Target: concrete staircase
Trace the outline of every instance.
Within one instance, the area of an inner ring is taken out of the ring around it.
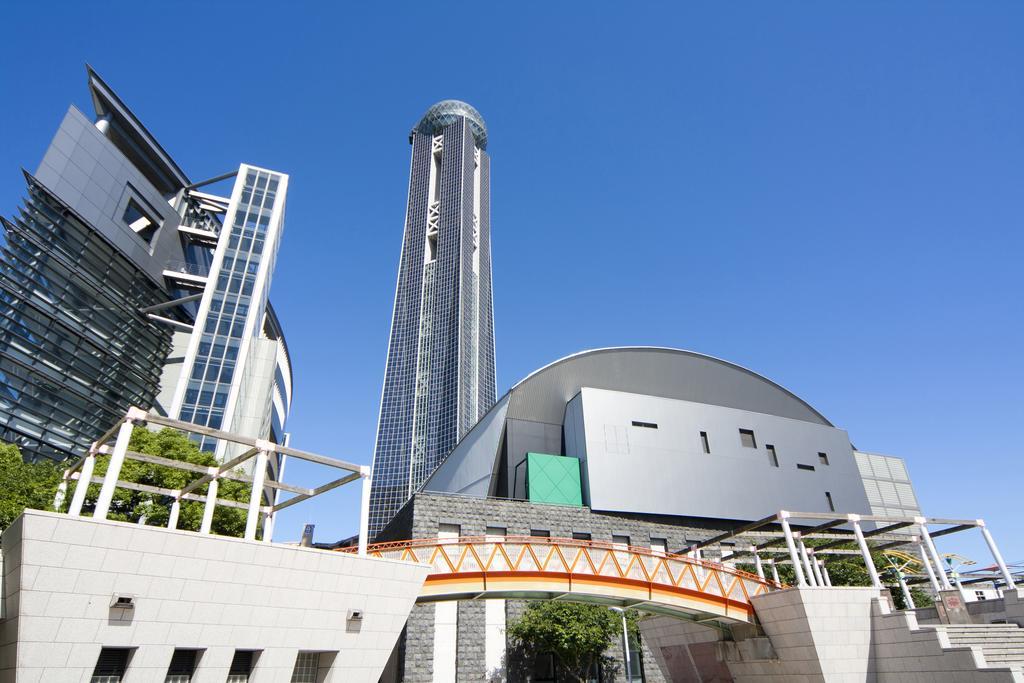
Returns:
[[[1014,624],[972,624],[968,625],[920,625],[921,629],[934,629],[937,633],[945,633],[951,647],[974,647],[980,650],[985,662],[991,667],[1010,667],[1013,671],[1024,672],[1024,629]]]

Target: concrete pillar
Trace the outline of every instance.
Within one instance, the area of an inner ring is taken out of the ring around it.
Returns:
[[[907,605],[906,609],[911,610],[915,608],[915,605],[913,599],[906,582],[902,570],[896,569],[897,580],[906,605]]]
[[[818,560],[820,570],[825,581],[825,585],[831,587],[832,585],[829,573],[828,572],[826,564],[823,560]]]
[[[867,569],[868,573],[875,588],[882,588],[882,584],[879,577],[867,543],[859,523],[860,519],[860,515],[852,514],[848,516],[851,523]]]
[[[781,586],[782,583],[779,576],[777,567],[773,557],[770,562],[771,571],[773,579],[775,583]]]
[[[941,588],[935,574],[928,556],[928,554],[922,543],[918,542],[918,549],[931,584],[933,590],[937,595]]]
[[[207,498],[205,503],[204,512],[199,533],[208,534],[211,532],[213,517],[219,485],[218,479],[214,478],[208,485],[208,489]]]
[[[761,559],[757,552],[756,547],[751,546],[751,551],[753,555],[755,563],[756,572],[761,580],[765,580],[765,576],[763,568]]]
[[[795,534],[797,538],[798,545],[802,567],[807,577],[810,586],[814,587],[818,586],[817,578],[814,573],[811,567],[806,547],[799,534]]]
[[[62,479],[58,487],[54,498],[53,507],[54,511],[59,512],[67,495],[69,476],[69,471],[66,469],[62,475]]]
[[[67,513],[71,516],[80,516],[89,485],[94,471],[95,463],[95,452],[91,449],[86,457],[80,470],[74,493]]]
[[[266,515],[264,521],[264,525],[263,542],[268,543],[272,542],[272,537],[274,526],[275,513],[272,511]]]
[[[1004,590],[1015,590],[1016,586],[1005,562],[992,536],[988,530],[983,520],[977,520],[977,524],[1001,573],[1006,584]]]
[[[788,522],[789,513],[786,511],[781,511],[778,516],[784,535],[794,570],[798,587],[806,587],[808,584],[801,565],[796,546],[793,533]]]
[[[367,552],[369,518],[370,496],[372,485],[372,468],[364,466],[360,468],[362,479],[362,493],[360,511],[360,517],[358,547],[358,555],[365,556]]]
[[[131,409],[128,416],[119,428],[115,443],[97,501],[93,517],[97,519],[106,519],[124,461],[131,435],[135,425],[131,418]]]
[[[268,451],[261,448],[257,453],[253,475],[253,480],[249,504],[244,539],[249,540],[255,540],[259,520],[268,456]]]
[[[175,498],[171,505],[169,515],[167,527],[169,529],[176,529],[178,524],[180,513],[180,498],[176,497]],[[180,495],[180,490],[177,494]]]
[[[936,548],[927,529],[925,518],[919,517],[914,520],[919,525],[923,542],[934,564],[939,582],[943,589],[951,591],[952,587],[947,576],[941,559],[937,552]]]
[[[821,569],[819,561],[814,554],[812,549],[809,557],[812,567],[813,574],[814,574],[816,583],[820,586],[824,586],[826,585]]]

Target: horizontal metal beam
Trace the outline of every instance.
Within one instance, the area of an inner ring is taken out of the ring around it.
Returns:
[[[196,188],[211,184],[237,176],[239,171],[236,168],[235,170],[198,182],[189,185],[184,188],[186,190],[193,190]]]
[[[209,466],[200,465],[183,461],[130,451],[126,451],[126,457],[133,460],[161,466],[204,474],[209,474]],[[267,480],[263,485],[269,488],[278,489],[298,494],[310,493],[312,489],[283,483],[275,481]],[[253,484],[253,478],[249,475],[235,472],[222,472],[218,477],[242,483]],[[109,452],[109,447],[104,446],[100,450],[104,453]]]
[[[254,456],[259,450],[251,448],[233,459],[216,467],[212,467],[215,471],[207,474],[192,482],[182,489],[183,494],[189,492],[211,481],[215,478],[219,478],[222,474],[237,465]]]
[[[936,531],[930,531],[930,536],[934,538],[951,534],[971,529],[976,527],[976,524],[960,524],[948,528]]]
[[[145,316],[152,321],[166,324],[186,331],[191,331],[195,329],[193,325],[151,313],[149,313]]]
[[[149,421],[181,430],[248,446],[257,446],[257,439],[251,438],[158,415],[150,414]],[[268,448],[274,452],[314,463],[321,464],[352,472],[361,472],[362,466],[355,464],[285,446],[268,442]]]
[[[151,313],[168,308],[198,300],[202,298],[203,293],[198,293],[158,304],[142,308],[139,309],[139,312],[145,314]]]
[[[274,444],[274,450],[278,453],[286,455],[310,462],[321,464],[356,473],[360,473],[363,466],[300,450],[285,446]]]
[[[720,542],[762,527],[770,523],[777,521],[777,515],[775,514],[757,521],[749,523],[732,530],[725,532],[706,540],[695,543],[689,545],[684,552],[691,552]]]
[[[166,488],[118,480],[116,486],[121,488],[170,497],[178,496],[178,491]],[[218,498],[216,504],[245,510],[249,508],[248,503]],[[208,497],[200,494],[183,493],[179,496],[183,499],[198,502],[205,502]],[[90,479],[90,483],[102,485],[105,477],[95,476]],[[261,506],[262,511],[266,513],[270,512],[269,506]]]
[[[361,478],[361,474],[354,473],[320,486],[306,494],[300,494],[278,504],[273,507],[274,512],[284,509],[303,501],[343,485],[350,482]]]

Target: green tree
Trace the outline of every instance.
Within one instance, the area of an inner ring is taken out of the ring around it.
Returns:
[[[153,432],[142,426],[134,428],[128,450],[203,466],[212,466],[218,464],[213,455],[201,450],[183,433],[171,428]],[[169,497],[120,487],[115,490],[107,519],[136,522],[157,526],[167,526],[171,501]],[[177,490],[201,477],[201,473],[152,464],[131,459],[125,459],[119,478],[124,481]],[[212,525],[213,534],[243,537],[246,521],[246,510],[218,505],[215,510]],[[201,524],[204,506],[202,502],[182,500],[177,529],[198,530]],[[248,503],[251,488],[248,484],[221,478],[217,498]],[[92,484],[88,489],[83,510],[92,510],[99,493],[100,485]],[[104,476],[109,462],[109,456],[98,456],[94,476]],[[206,495],[208,484],[195,489],[195,494]]]
[[[522,650],[528,660],[533,661],[538,654],[549,653],[553,654],[562,671],[573,680],[582,683],[588,680],[588,674],[597,663],[609,663],[605,653],[614,643],[621,642],[621,622],[619,614],[603,606],[580,603],[552,601],[538,601],[530,604],[522,616],[509,624],[507,632],[512,639]],[[626,613],[632,640],[636,640],[638,615],[633,609]]]
[[[39,509],[51,509],[61,476],[61,468],[50,460],[42,460],[38,462],[25,462],[17,446],[3,442],[0,446],[0,530],[6,529],[26,508]]]

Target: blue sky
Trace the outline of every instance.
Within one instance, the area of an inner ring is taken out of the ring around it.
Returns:
[[[495,310],[499,393],[537,367],[581,349],[615,345],[664,345],[701,351],[750,367],[798,393],[849,434],[856,447],[905,457],[927,515],[987,518],[1008,559],[1024,560],[1020,515],[1024,374],[1021,278],[1024,135],[1023,7],[1013,3],[748,3],[695,5],[620,3],[409,4],[357,3],[110,3],[8,3],[0,49],[0,131],[0,211],[11,216],[25,190],[19,168],[34,169],[69,103],[90,112],[83,63],[92,63],[194,179],[217,175],[244,161],[291,173],[286,232],[272,291],[295,361],[295,401],[289,426],[295,446],[369,464],[372,453],[404,214],[409,159],[408,132],[428,105],[443,98],[463,98],[483,112],[490,132]],[[317,540],[333,540],[356,529],[358,486],[291,509],[278,526],[277,539],[296,538],[304,521],[317,523]],[[989,561],[972,534],[946,548]],[[288,479],[321,484],[329,473],[295,465]]]

